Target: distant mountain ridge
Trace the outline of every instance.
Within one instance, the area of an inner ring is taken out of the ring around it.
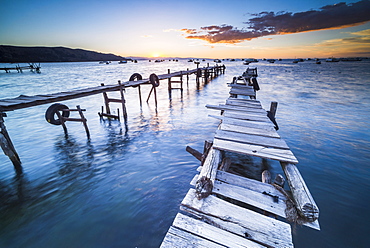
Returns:
[[[126,58],[112,54],[107,54],[91,51],[80,49],[74,49],[63,47],[31,47],[0,45],[0,62],[11,63],[43,62],[74,62],[97,61],[116,61],[123,60]]]

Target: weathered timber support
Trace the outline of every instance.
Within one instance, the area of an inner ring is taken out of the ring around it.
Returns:
[[[210,148],[210,150],[205,160],[198,178],[199,178],[196,183],[196,191],[198,199],[202,199],[208,197],[212,192],[213,187],[215,179],[216,179],[217,170],[221,161],[221,151],[216,149]]]
[[[9,158],[12,162],[14,167],[17,171],[21,171],[22,170],[21,163],[19,156],[16,151],[8,133],[5,126],[3,117],[7,116],[6,115],[5,113],[0,112],[0,145],[5,155],[9,157]]]
[[[64,109],[56,111],[56,113],[58,117],[66,135],[68,135],[67,128],[65,124],[65,122],[69,121],[82,122],[83,124],[88,138],[90,138],[90,133],[87,124],[87,120],[84,116],[82,112],[87,110],[85,109],[81,109],[79,105],[78,106],[77,104],[76,109]],[[65,117],[60,113],[63,112],[73,112],[71,111],[76,111],[79,113],[80,117],[81,118],[73,118]]]
[[[182,71],[180,71],[180,75],[176,76],[169,77],[168,80],[168,90],[170,95],[171,95],[171,91],[174,89],[180,89],[182,94],[183,90],[183,75]],[[179,77],[179,80],[172,80],[172,77]],[[170,69],[168,69],[168,74],[170,74]],[[177,87],[174,87],[173,84],[178,85]]]
[[[309,222],[312,222],[318,219],[319,215],[319,210],[298,169],[294,164],[281,162],[281,165],[283,169],[285,174],[292,193],[295,204],[298,211],[299,215]]]
[[[103,92],[104,101],[106,110],[106,113],[104,113],[104,110],[102,106],[102,110],[101,114],[99,111],[98,115],[102,118],[102,117],[106,117],[120,120],[119,111],[117,108],[117,115],[115,115],[111,114],[109,103],[113,102],[122,104],[122,108],[123,116],[126,123],[127,119],[127,111],[125,103],[126,103],[124,95],[124,84],[123,86],[120,80],[118,82],[121,99],[119,99],[109,98],[106,92]],[[141,101],[141,94],[140,96],[140,103]],[[101,86],[104,86],[104,84],[101,84]]]

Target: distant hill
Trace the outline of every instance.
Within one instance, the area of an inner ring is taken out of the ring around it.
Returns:
[[[0,45],[0,62],[12,63],[39,62],[74,62],[97,61],[117,61],[125,59],[124,57],[113,55],[115,54],[105,54],[97,52],[80,49],[74,49],[63,47],[24,47],[16,46]]]

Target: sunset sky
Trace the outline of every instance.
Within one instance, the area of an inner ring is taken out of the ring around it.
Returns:
[[[0,0],[0,45],[37,46],[60,46],[90,50],[124,56],[146,56],[216,58],[286,58],[370,56],[370,0],[341,2],[336,0],[259,0],[255,1],[237,0],[196,0],[185,1],[163,0],[49,0]]]

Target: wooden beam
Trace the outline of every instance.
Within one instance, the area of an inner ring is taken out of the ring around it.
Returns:
[[[196,184],[196,191],[199,199],[201,199],[207,197],[211,194],[213,186],[215,180],[218,167],[221,161],[221,152],[218,150],[211,148],[206,158],[201,170],[199,178]]]
[[[306,220],[312,222],[318,219],[319,215],[319,210],[315,202],[298,169],[294,164],[290,163],[282,162],[281,165],[283,169],[285,174],[292,193],[293,195],[293,199],[295,203],[300,215]]]

